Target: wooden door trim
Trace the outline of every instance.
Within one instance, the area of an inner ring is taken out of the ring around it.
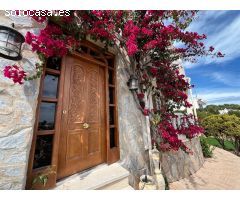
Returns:
[[[56,123],[58,123],[57,125],[57,129],[55,135],[56,135],[54,149],[53,154],[54,152],[53,161],[52,161],[56,166],[55,170],[56,174],[55,181],[56,184],[57,176],[58,167],[59,149],[60,138],[61,128],[62,114],[63,110],[64,86],[65,77],[66,65],[65,66],[66,56],[62,57],[61,69],[61,73],[62,75],[60,78],[59,87],[59,91],[58,98],[59,98],[58,102],[57,115],[57,119]]]
[[[59,128],[60,126],[58,134],[59,135],[59,139],[57,145],[58,146],[59,146],[61,141],[60,136],[61,135],[62,135],[63,128],[62,125],[63,120],[62,116],[63,116],[62,114],[64,109],[64,105],[63,101],[65,90],[64,92],[64,87],[66,83],[65,78],[67,81],[66,76],[67,76],[66,74],[66,70],[67,72],[66,67],[67,63],[66,62],[67,58],[66,57],[68,56],[64,56],[64,60],[63,60],[62,64],[64,67],[64,79],[61,83],[62,86],[61,91],[61,97],[62,95],[61,102],[61,109],[60,107],[61,113],[61,125],[60,123]],[[57,165],[59,164],[59,159],[61,155],[61,152],[59,151],[58,150]],[[58,180],[59,173],[57,168],[56,174],[57,172],[56,181]],[[63,151],[65,150],[66,152],[66,149],[63,149]],[[62,148],[65,148],[65,144],[64,147]],[[70,56],[72,55],[67,55]],[[68,96],[67,98],[69,98]]]
[[[85,60],[95,64],[99,65],[103,67],[106,67],[107,69],[108,65],[104,63],[94,59],[94,58],[91,57],[86,55],[81,55],[80,53],[76,52],[72,52],[72,53],[68,55],[72,56]]]
[[[39,113],[41,100],[42,94],[43,83],[45,74],[45,67],[44,65],[44,70],[40,80],[39,94],[38,95],[36,111],[35,117],[35,121],[33,135],[31,146],[30,153],[29,152],[28,167],[27,174],[26,189],[31,189],[32,185],[33,173],[33,162],[35,150],[36,144],[37,133],[36,135],[37,129],[37,123],[39,119]]]
[[[110,164],[111,164],[119,160],[120,159],[120,155],[119,138],[119,133],[118,114],[118,99],[117,82],[117,78],[116,61],[115,56],[112,56],[114,60],[114,67],[107,66],[109,67],[107,68],[114,71],[114,80],[113,84],[114,88],[114,109],[115,113],[114,111],[115,126],[114,124],[115,130],[115,139],[116,147],[110,148],[110,132],[109,113],[109,107],[110,103],[108,102],[106,102],[107,114],[107,119],[108,117],[107,124],[107,163]],[[106,92],[107,90],[107,95],[109,98],[109,84],[107,80],[107,87]]]

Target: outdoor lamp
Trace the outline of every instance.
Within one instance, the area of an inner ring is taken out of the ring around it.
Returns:
[[[11,60],[20,60],[22,59],[21,52],[21,47],[23,42],[25,42],[25,39],[23,35],[14,29],[12,28],[0,25],[0,57],[2,57]]]
[[[129,79],[128,84],[129,90],[134,91],[136,91],[138,88],[138,80],[135,75],[131,75]]]

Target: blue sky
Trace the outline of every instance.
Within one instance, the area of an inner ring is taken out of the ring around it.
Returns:
[[[185,68],[187,76],[191,78],[191,83],[195,85],[193,91],[193,95],[206,100],[208,104],[216,104],[233,103],[240,104],[240,11],[200,11],[198,14],[198,18],[192,23],[188,29],[192,31],[196,31],[200,33],[205,33],[208,37],[205,42],[206,46],[214,46],[216,50],[220,51],[225,54],[225,58],[216,58],[212,59],[211,57],[204,58],[200,58],[197,63],[185,63],[183,64]]]

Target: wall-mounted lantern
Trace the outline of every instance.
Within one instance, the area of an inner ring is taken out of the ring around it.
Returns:
[[[129,90],[134,91],[138,90],[139,85],[138,84],[138,80],[135,75],[131,75],[128,82],[127,82],[129,89]]]
[[[25,39],[23,35],[14,29],[12,28],[0,25],[0,57],[2,57],[11,60],[20,60],[22,59],[21,52],[22,43],[26,42],[25,41]]]

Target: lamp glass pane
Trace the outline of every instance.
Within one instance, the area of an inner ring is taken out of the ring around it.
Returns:
[[[6,41],[8,34],[9,33],[4,30],[3,30],[1,31],[0,32],[0,40],[2,41]]]

